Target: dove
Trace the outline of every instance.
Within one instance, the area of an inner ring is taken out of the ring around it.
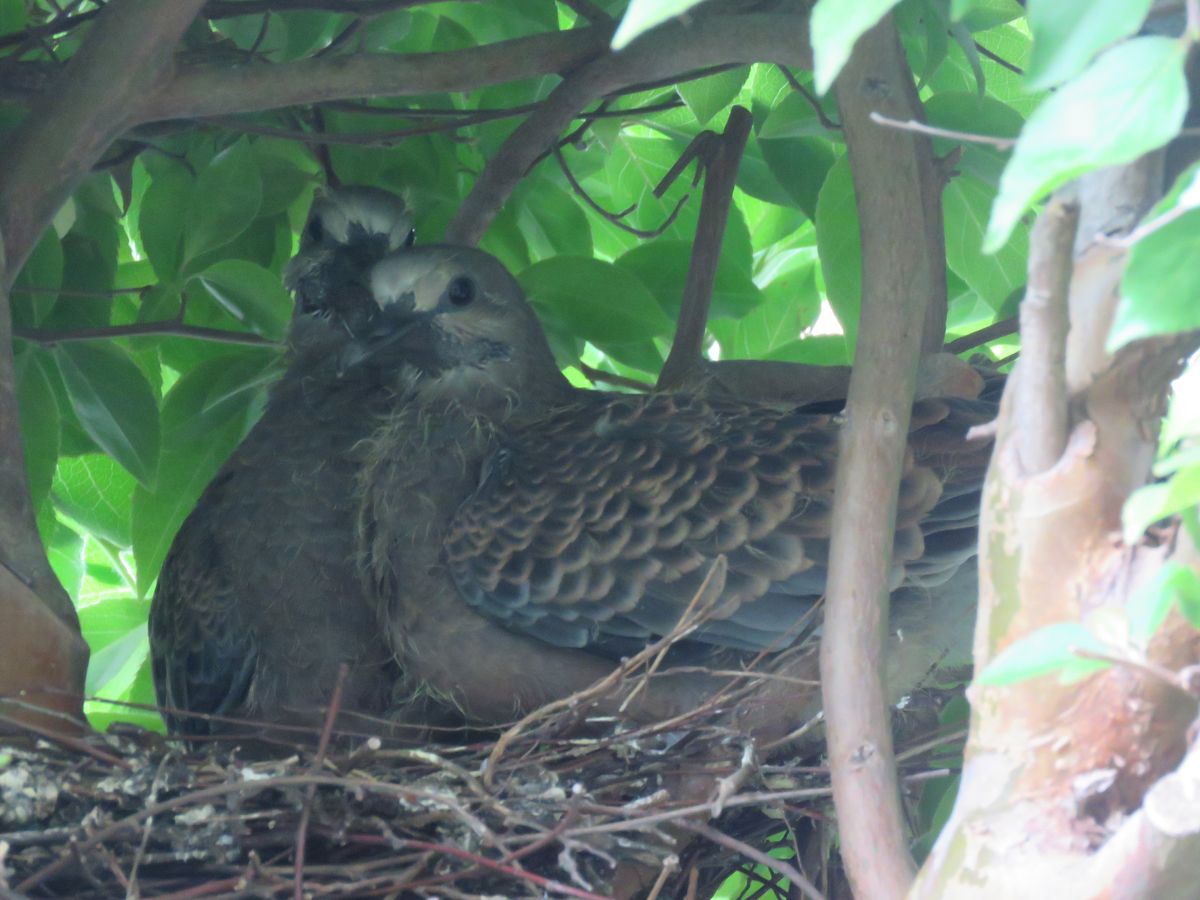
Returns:
[[[373,268],[369,287],[378,312],[359,352],[396,376],[394,401],[367,445],[359,475],[358,556],[380,623],[403,671],[404,689],[458,709],[473,723],[498,724],[589,687],[630,656],[686,625],[660,671],[632,706],[612,705],[639,719],[667,718],[703,701],[719,680],[670,672],[672,662],[727,668],[763,658],[789,674],[815,678],[816,610],[825,586],[840,418],[826,411],[685,392],[634,394],[575,389],[561,373],[538,319],[517,281],[496,259],[476,249],[433,245],[389,256]],[[894,699],[911,689],[933,666],[969,663],[979,493],[989,450],[964,438],[968,428],[994,417],[995,403],[948,398],[919,401],[914,407],[908,458],[900,487],[891,575],[893,627],[887,675]],[[769,707],[784,696],[777,684],[762,693]],[[706,609],[699,624],[688,619],[700,600]],[[779,718],[778,708],[763,711],[761,722]]]
[[[187,736],[258,732],[261,723],[320,724],[343,664],[348,665],[342,708],[348,713],[382,714],[390,707],[397,663],[380,635],[354,562],[356,445],[371,434],[390,397],[392,375],[351,353],[356,331],[375,313],[366,278],[373,263],[412,244],[413,225],[401,199],[379,189],[353,187],[329,190],[315,200],[285,280],[297,299],[286,371],[273,387],[261,418],[210,483],[176,535],[159,576],[149,618],[152,670],[157,694],[169,731]]]

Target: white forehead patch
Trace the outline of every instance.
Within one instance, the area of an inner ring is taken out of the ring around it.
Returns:
[[[358,224],[370,234],[386,235],[388,239],[388,250],[396,250],[405,245],[412,230],[412,220],[402,199],[383,190],[363,187],[345,187],[331,192],[314,206],[314,213],[320,216],[324,230],[339,243],[347,243],[351,224]]]

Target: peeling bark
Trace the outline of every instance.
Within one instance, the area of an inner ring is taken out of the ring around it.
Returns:
[[[980,607],[975,644],[976,669],[984,667],[999,651],[1045,625],[1083,619],[1101,630],[1124,621],[1124,604],[1172,555],[1194,567],[1198,558],[1186,534],[1176,534],[1177,544],[1125,546],[1120,542],[1120,514],[1127,495],[1148,479],[1167,385],[1196,344],[1195,335],[1144,341],[1110,355],[1104,345],[1115,306],[1126,253],[1104,235],[1129,231],[1158,197],[1160,162],[1152,157],[1082,179],[1079,250],[1070,271],[1069,334],[1051,306],[1041,306],[1038,290],[1061,297],[1060,267],[1067,256],[1067,222],[1053,201],[1035,231],[1030,256],[1030,294],[1036,307],[1022,314],[1023,345],[1034,353],[1021,359],[1003,400],[981,523]],[[1167,827],[1156,827],[1148,789],[1182,759],[1196,700],[1144,670],[1118,665],[1069,686],[1047,676],[998,688],[975,684],[969,691],[973,712],[960,797],[910,896],[1194,896],[1195,875],[1181,881],[1165,848]],[[1200,659],[1200,634],[1177,615],[1170,618],[1147,650],[1150,661],[1173,671]],[[1194,784],[1193,764],[1171,776]],[[1192,845],[1192,836],[1168,849]]]

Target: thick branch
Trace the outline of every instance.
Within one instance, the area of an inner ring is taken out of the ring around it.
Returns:
[[[4,246],[0,239],[0,622],[5,623],[0,635],[0,714],[16,721],[35,724],[57,733],[70,729],[71,720],[53,713],[64,713],[81,718],[80,696],[87,667],[88,649],[80,636],[78,618],[70,599],[52,571],[40,540],[29,494],[19,422],[7,292],[4,286]],[[3,698],[21,695],[26,706],[16,707],[3,703]],[[33,710],[38,706],[52,711],[44,716]]]
[[[900,812],[889,719],[881,676],[889,596],[888,573],[892,551],[897,497],[928,303],[938,293],[942,260],[932,251],[939,243],[929,239],[935,224],[940,235],[939,194],[928,138],[873,124],[871,112],[907,120],[918,115],[913,83],[890,15],[861,39],[835,86],[853,174],[863,248],[862,318],[842,433],[835,489],[825,630],[821,648],[821,675],[834,793],[847,868],[857,897],[890,898],[902,896],[914,876]],[[927,237],[914,246],[913,233]]]
[[[410,96],[433,93],[464,91],[541,76],[571,68],[603,52],[612,29],[605,27],[591,27],[550,34],[535,35],[463,50],[416,54],[357,54],[345,57],[311,58],[289,63],[236,65],[209,63],[181,69],[177,76],[148,97],[134,115],[139,123],[178,118],[204,118],[343,99],[382,96]]]
[[[56,84],[43,96],[41,108],[23,122],[0,161],[0,231],[4,236],[12,278],[19,271],[46,224],[115,138],[132,125],[141,102],[161,80],[179,38],[203,5],[203,0],[173,0],[170,4],[151,0],[111,0],[95,23],[82,46],[60,74]]]
[[[740,161],[752,124],[750,112],[736,105],[731,111],[725,130],[705,168],[701,210],[681,302],[681,311],[675,338],[658,380],[658,389],[678,388],[700,367],[703,356],[703,344],[714,285]]]
[[[1018,455],[1025,474],[1035,475],[1047,470],[1056,463],[1066,445],[1068,425],[1065,359],[1068,322],[1068,296],[1072,266],[1072,250],[1078,218],[1078,206],[1061,192],[1054,196],[1037,219],[1032,235],[1028,267],[1028,286],[1020,308],[1022,356],[1018,363],[1014,386],[1016,401],[1024,416],[1018,446]]]
[[[698,17],[685,24],[675,21],[654,30],[619,53],[604,55],[566,78],[539,109],[511,134],[474,184],[447,231],[448,241],[475,245],[520,180],[585,105],[629,84],[650,82],[691,70],[726,64],[769,60],[785,64],[806,66],[812,61],[803,20],[799,16],[755,14],[751,15]]]

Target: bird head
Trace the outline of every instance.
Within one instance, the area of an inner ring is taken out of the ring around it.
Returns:
[[[348,186],[328,189],[314,200],[301,237],[299,252],[286,268],[284,278],[286,286],[296,295],[296,317],[333,318],[353,333],[373,311],[365,279],[372,266],[389,254],[411,245],[415,236],[411,218],[402,198],[381,189],[365,186]]]
[[[483,252],[463,247],[430,245],[393,254],[374,266],[369,283],[378,311],[366,341],[360,343],[360,352],[379,361],[383,358],[407,373],[416,373],[413,388],[424,400],[447,400],[482,411],[544,401],[571,389],[557,367],[541,325],[518,283],[497,259]]]

